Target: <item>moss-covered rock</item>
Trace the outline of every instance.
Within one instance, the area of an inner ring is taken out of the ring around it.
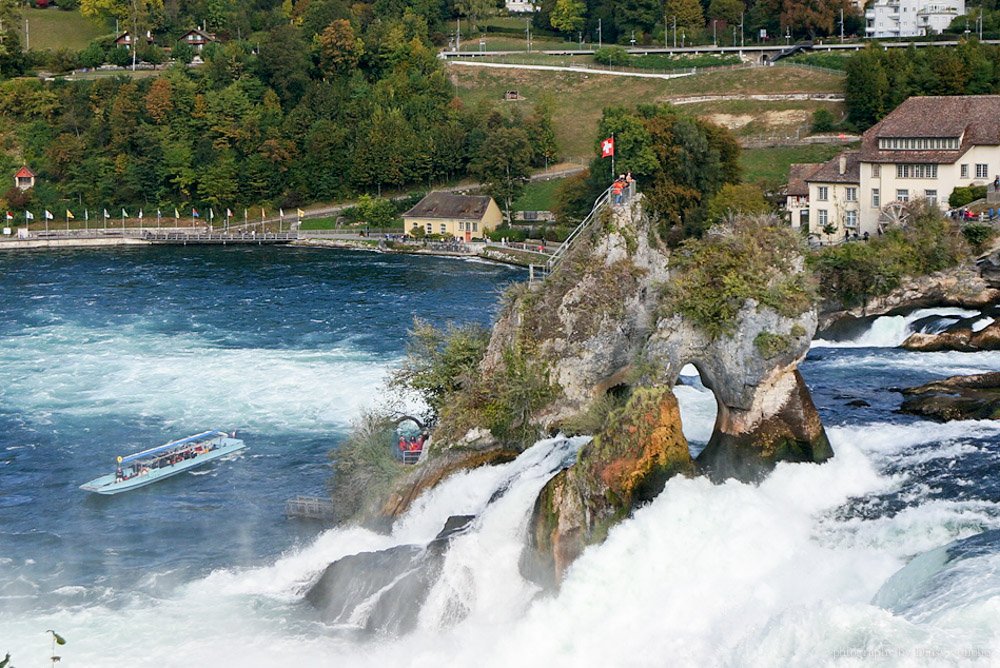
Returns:
[[[1000,419],[1000,371],[966,376],[955,376],[916,387],[901,390],[906,398],[899,409],[903,412],[918,415],[941,421],[976,419]]]
[[[611,527],[638,506],[655,498],[669,478],[677,474],[690,474],[695,470],[682,429],[677,401],[669,387],[637,388],[624,407],[610,414],[603,429],[581,452],[576,465],[560,473],[547,484],[536,501],[529,532],[529,547],[522,561],[522,570],[526,576],[544,585],[552,585],[558,581],[565,570],[588,544],[602,541]]]

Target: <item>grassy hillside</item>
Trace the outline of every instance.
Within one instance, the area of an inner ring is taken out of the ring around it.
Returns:
[[[740,163],[743,170],[743,179],[748,182],[764,181],[775,182],[787,181],[789,165],[795,163],[818,163],[827,161],[844,150],[845,146],[837,144],[811,144],[796,146],[782,146],[752,149],[744,149],[740,157]]]
[[[608,106],[670,101],[674,98],[698,95],[719,95],[775,93],[842,92],[843,76],[835,73],[790,67],[782,67],[713,71],[676,79],[662,80],[578,73],[484,68],[451,64],[448,70],[458,89],[459,96],[470,105],[491,101],[509,104],[529,105],[546,97],[553,105],[557,139],[563,156],[570,159],[590,158],[595,150],[595,128],[604,107]],[[526,99],[518,102],[501,102],[505,90],[516,89]],[[816,103],[802,102],[800,107],[811,112]],[[713,113],[704,105],[697,109],[698,113]]]
[[[31,50],[40,50],[66,48],[73,50],[82,50],[94,38],[114,32],[101,24],[84,17],[77,11],[63,11],[53,8],[47,9],[25,9],[22,16],[28,21]]]

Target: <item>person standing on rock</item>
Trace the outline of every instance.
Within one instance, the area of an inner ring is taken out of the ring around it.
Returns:
[[[613,201],[615,205],[622,205],[622,194],[625,184],[624,175],[620,175],[618,179],[615,180],[611,187],[611,191],[613,196]]]

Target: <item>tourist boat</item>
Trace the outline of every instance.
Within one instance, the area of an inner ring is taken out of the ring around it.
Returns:
[[[236,438],[236,433],[229,434],[222,431],[207,431],[137,453],[118,457],[114,472],[97,478],[81,485],[80,489],[101,494],[111,495],[145,486],[238,451],[245,447],[244,441]]]

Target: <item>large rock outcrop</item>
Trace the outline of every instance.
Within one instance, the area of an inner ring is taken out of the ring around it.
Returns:
[[[819,330],[824,331],[836,326],[842,327],[849,322],[897,312],[905,312],[922,308],[941,306],[969,308],[982,308],[1000,301],[1000,285],[984,274],[983,266],[964,265],[922,276],[904,278],[901,286],[885,295],[871,298],[863,305],[843,310],[839,305],[827,305],[820,314]]]
[[[915,333],[909,336],[900,346],[906,349],[923,352],[951,351],[964,352],[994,351],[1000,349],[1000,320],[991,323],[979,331],[975,331],[969,326],[964,326],[949,328],[942,332],[933,334],[923,333]]]
[[[918,415],[940,421],[971,419],[1000,419],[1000,371],[966,376],[955,376],[916,387],[901,390],[905,397],[900,408],[901,412]]]
[[[558,431],[596,435],[571,467],[554,477],[540,493],[529,529],[531,546],[523,561],[524,572],[540,582],[554,583],[585,546],[602,540],[609,528],[639,505],[655,497],[672,475],[704,472],[716,478],[758,479],[780,461],[824,461],[833,453],[797,366],[806,354],[818,321],[798,241],[788,230],[760,221],[734,226],[680,251],[688,260],[684,262],[662,243],[654,223],[643,214],[640,198],[628,206],[607,209],[545,282],[523,286],[508,299],[493,331],[477,380],[464,393],[480,400],[444,416],[435,434],[437,452],[405,481],[380,511],[389,517],[404,511],[417,494],[470,456],[473,464],[503,450],[529,446],[481,428],[473,418],[492,416],[480,403],[494,403],[494,394],[517,395],[495,379],[530,385],[527,379],[546,378],[547,392],[532,395],[543,400],[516,404],[524,425],[532,425],[535,436]],[[672,388],[685,364],[694,364],[717,400],[719,412],[712,439],[696,460],[690,454]],[[706,260],[693,256],[699,248],[711,248]],[[453,439],[455,449],[441,443]]]

